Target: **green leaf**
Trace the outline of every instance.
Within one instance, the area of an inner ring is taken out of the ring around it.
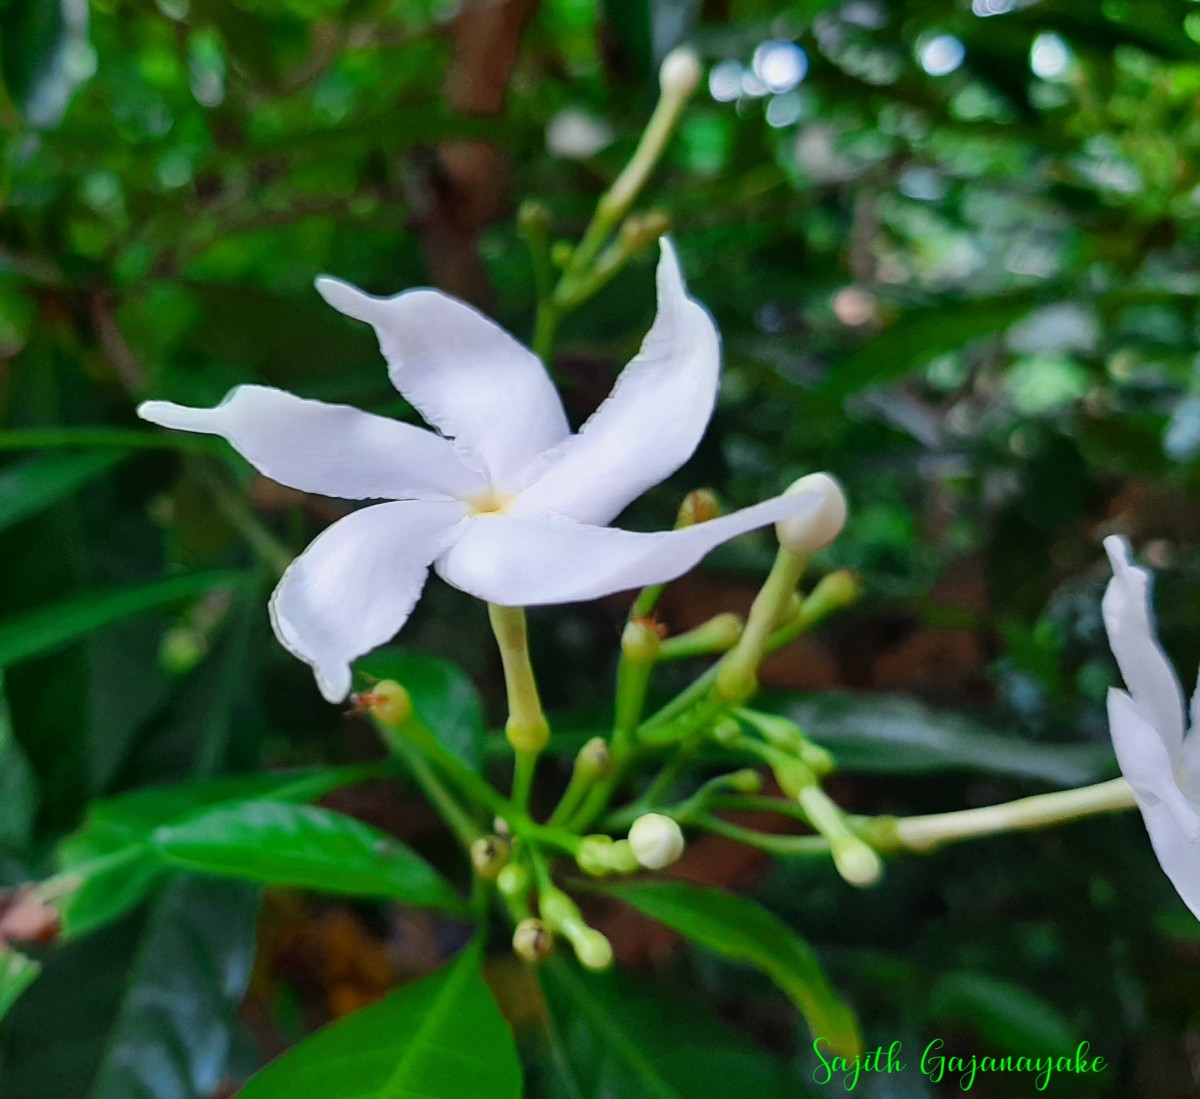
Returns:
[[[239,1094],[239,1099],[299,1099],[304,1096],[337,1099],[519,1099],[522,1091],[521,1071],[512,1035],[481,975],[479,951],[473,947],[440,972],[389,994],[386,998],[331,1025],[289,1051],[250,1080]]]
[[[385,833],[345,815],[317,807],[273,801],[245,801],[206,811],[177,824],[162,826],[154,832],[152,840],[155,850],[180,867],[277,885],[307,888],[354,895],[393,897],[414,905],[462,910],[462,901],[451,887],[419,856]]]
[[[825,1038],[833,1052],[851,1059],[861,1051],[861,1039],[854,1014],[832,988],[813,950],[780,919],[752,901],[734,894],[675,881],[645,881],[609,885],[602,888],[654,919],[669,926],[697,944],[730,959],[751,964],[765,973],[790,997],[805,1018],[814,1038]]]
[[[35,457],[0,471],[0,531],[69,495],[106,472],[121,460],[123,454],[108,452],[86,452],[53,454]]]
[[[1044,298],[1044,292],[1019,291],[1004,295],[969,301],[946,302],[907,312],[878,336],[849,354],[833,368],[820,389],[821,395],[837,399],[870,386],[897,380],[924,366],[937,357],[959,349],[974,340],[1002,332],[1026,314]]]
[[[486,733],[481,703],[473,684],[462,670],[450,662],[425,654],[394,647],[384,647],[356,662],[355,671],[369,680],[391,679],[403,685],[412,698],[415,712],[436,735],[443,744],[476,771],[481,770],[486,752]]]
[[[831,692],[776,706],[833,753],[841,770],[889,773],[931,772],[960,769],[1042,781],[1055,785],[1072,786],[1088,783],[1112,774],[1116,766],[1108,747],[1039,744],[1014,736],[1006,736],[964,716],[932,708],[902,696]]]
[[[59,845],[60,880],[67,889],[60,903],[64,935],[75,938],[109,922],[141,902],[166,871],[161,854],[153,845],[152,836],[156,828],[180,821],[208,807],[250,799],[312,800],[339,786],[350,784],[376,772],[375,767],[342,768],[231,777],[178,786],[146,789],[94,803],[83,826]]]
[[[36,978],[41,968],[40,964],[22,954],[0,945],[0,1020],[4,1017],[20,995]]]
[[[255,945],[257,890],[233,883],[186,878],[172,884],[155,907],[141,941],[134,967],[127,977],[128,989],[88,1099],[132,1099],[136,1096],[171,1096],[175,1099],[208,1099],[224,1077],[239,1005],[248,983]]]
[[[711,1017],[691,999],[682,1004],[652,994],[616,973],[586,974],[573,963],[557,957],[538,968],[553,1022],[549,1035],[560,1080],[552,1093],[555,1099],[610,1099],[727,1099],[731,1096],[753,1096],[757,1099],[797,1099],[805,1093],[787,1079],[780,1063]]]
[[[37,806],[37,791],[36,778],[28,759],[15,738],[1,674],[0,675],[0,848],[7,847],[23,851],[31,841]]]
[[[71,93],[80,79],[79,52],[87,50],[88,7],[63,0],[10,0],[4,11],[3,32],[0,36],[0,74],[11,98],[30,122],[38,126],[54,126],[62,116]]]
[[[963,970],[944,974],[931,991],[927,1011],[929,1017],[937,1022],[963,1024],[972,1027],[985,1040],[1003,1049],[1028,1056],[1062,1056],[1074,1052],[1078,1043],[1078,1037],[1058,1009],[1037,995],[1014,983],[985,974]]]
[[[55,650],[111,622],[174,602],[195,597],[217,588],[233,586],[245,580],[245,574],[231,571],[215,571],[174,577],[118,588],[86,593],[0,622],[0,667],[6,667],[34,656]]]

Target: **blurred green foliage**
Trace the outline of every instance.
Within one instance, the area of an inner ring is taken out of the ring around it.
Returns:
[[[1106,770],[1104,691],[1115,680],[1099,624],[1100,534],[1127,530],[1160,569],[1163,640],[1184,669],[1200,660],[1200,373],[1196,372],[1200,197],[1200,8],[1187,0],[877,0],[544,1],[517,38],[501,116],[472,114],[443,90],[459,27],[478,5],[432,0],[0,0],[0,666],[0,885],[48,876],[54,842],[82,823],[88,801],[155,782],[201,780],[282,763],[343,762],[367,752],[270,636],[264,606],[275,566],[339,513],[337,505],[270,490],[220,447],[141,430],[132,407],[149,395],[204,405],[249,380],[405,416],[368,336],[320,304],[311,282],[323,270],[383,293],[431,282],[453,250],[484,260],[476,295],[518,336],[530,335],[535,286],[510,212],[518,196],[544,200],[557,233],[574,236],[634,145],[653,99],[654,59],[685,35],[703,51],[709,77],[655,181],[653,204],[669,212],[692,290],[720,322],[727,361],[718,417],[692,463],[632,509],[630,526],[668,526],[682,492],[710,483],[732,504],[752,503],[817,467],[843,478],[854,507],[850,528],[823,563],[863,572],[868,604],[829,634],[845,699],[784,697],[848,764],[843,796],[850,809],[901,812],[979,804]],[[1054,1082],[1056,1095],[1194,1096],[1200,942],[1131,817],[897,861],[880,888],[852,895],[824,864],[781,863],[758,891],[815,945],[864,1016],[869,1044],[942,1035],[964,1048],[1019,1052],[1085,1037],[1112,1065],[1102,1077]],[[201,1096],[255,1068],[263,1056],[231,1013],[248,982],[254,897],[238,887],[184,878],[121,923],[44,957],[46,971],[0,1029],[0,1091],[9,1099],[130,1095],[126,1064],[173,1064],[158,1095]],[[796,1062],[787,1095],[802,1095],[808,1040],[781,995],[714,954],[681,952],[658,968],[669,1013],[649,994],[553,973],[547,987],[560,1031],[528,1043],[530,1095],[697,1094],[721,1072],[771,1094],[763,1046]],[[555,367],[573,417],[585,416],[640,340],[651,310],[648,263],[617,279],[562,329]],[[587,730],[607,689],[616,615],[606,605],[537,615],[535,646],[549,696]],[[494,707],[499,685],[480,607],[435,585],[404,639],[465,666]],[[707,1074],[642,1043],[699,986],[692,1039],[713,1064]],[[922,637],[969,636],[970,659],[882,677],[880,657]],[[508,167],[460,194],[446,154],[483,137],[498,144]],[[766,541],[730,547],[708,568],[754,578],[769,560]],[[151,1019],[144,1006],[174,972],[195,1010]],[[918,1097],[936,1090],[910,1075],[862,1094]],[[879,686],[921,693],[938,708],[862,695]],[[987,751],[968,748],[963,725],[985,718]],[[975,1094],[1011,1096],[1012,1081],[983,1081]],[[491,211],[477,224],[460,214],[473,200]],[[564,1056],[578,1069],[573,1084],[554,1072]],[[615,1032],[597,1026],[603,1010],[623,1016]],[[480,752],[476,716],[463,751]]]

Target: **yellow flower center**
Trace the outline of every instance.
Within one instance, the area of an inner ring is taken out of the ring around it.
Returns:
[[[473,517],[488,514],[496,514],[503,513],[514,498],[513,496],[499,491],[494,488],[489,488],[484,492],[467,500],[469,514]]]

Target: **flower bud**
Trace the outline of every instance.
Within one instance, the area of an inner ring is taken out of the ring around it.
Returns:
[[[619,237],[621,251],[627,256],[632,256],[641,252],[654,243],[671,230],[671,219],[665,211],[653,210],[641,215],[630,215],[621,226]]]
[[[661,869],[675,862],[683,853],[685,841],[678,823],[671,818],[658,813],[649,813],[638,818],[630,828],[629,843],[635,858],[640,865],[649,869]]]
[[[583,837],[576,854],[576,861],[581,870],[594,877],[603,877],[612,871],[608,861],[608,849],[614,843],[611,837],[604,835],[592,835]]]
[[[607,969],[613,963],[614,957],[613,949],[608,939],[600,932],[592,928],[583,928],[571,938],[572,945],[580,964],[589,969],[596,971]]]
[[[564,269],[570,264],[574,249],[568,240],[558,240],[553,243],[550,252],[550,256],[552,264],[560,269]]]
[[[743,620],[733,612],[725,612],[715,616],[689,631],[664,639],[660,651],[660,659],[676,659],[715,652],[724,652],[733,647],[740,637],[743,629]]]
[[[857,574],[849,570],[839,570],[826,575],[817,583],[804,601],[803,610],[805,617],[811,621],[817,621],[836,611],[851,605],[861,598],[863,590],[862,582]]]
[[[608,777],[612,770],[612,760],[608,743],[604,738],[598,736],[590,738],[579,751],[574,764],[574,773],[584,779],[591,781],[599,781]]]
[[[732,745],[741,734],[741,729],[737,721],[730,717],[725,716],[713,723],[710,735],[715,742],[727,747]]]
[[[537,963],[551,954],[554,947],[553,935],[542,920],[535,918],[526,918],[519,922],[514,931],[512,942],[514,952],[523,960],[530,963]]]
[[[836,762],[832,754],[825,748],[806,739],[799,748],[799,757],[804,764],[810,768],[816,776],[825,776],[831,774],[836,768]]]
[[[821,498],[815,507],[804,513],[776,523],[776,533],[781,546],[799,557],[807,558],[833,541],[843,528],[847,514],[847,503],[839,483],[827,473],[814,473],[798,479],[786,491],[785,495],[796,493],[813,493]]]
[[[699,489],[691,492],[685,497],[679,509],[676,522],[676,529],[681,529],[717,518],[720,514],[720,506],[716,493],[709,489]]]
[[[876,883],[882,875],[882,863],[877,853],[864,842],[854,837],[843,837],[833,842],[831,846],[832,855],[837,872],[849,884],[860,887],[870,886]]]
[[[507,863],[511,847],[506,840],[497,835],[483,836],[471,844],[470,855],[475,871],[485,880],[495,880]]]
[[[366,709],[373,718],[389,728],[399,728],[411,717],[413,710],[411,697],[405,688],[393,680],[381,680],[368,691],[356,696],[355,701],[358,706]]]
[[[651,664],[657,659],[663,638],[654,623],[646,618],[634,618],[627,623],[621,636],[621,647],[623,655],[630,661],[640,664]]]
[[[508,742],[515,752],[536,754],[542,751],[549,739],[550,734],[549,727],[544,718],[539,715],[537,719],[526,722],[510,717],[505,726],[505,731]]]
[[[701,67],[699,57],[691,47],[679,46],[672,50],[662,62],[659,72],[660,87],[663,94],[685,99],[694,93],[699,83],[701,75]]]
[[[527,866],[523,863],[509,861],[499,872],[496,879],[497,888],[503,895],[512,899],[521,899],[528,895],[531,884],[531,875]]]
[[[550,222],[550,212],[542,202],[535,200],[526,200],[521,205],[518,211],[517,220],[519,229],[525,234],[545,232]]]
[[[728,784],[730,788],[739,793],[746,794],[755,794],[761,792],[763,785],[762,775],[752,768],[745,768],[732,773],[728,777]]]

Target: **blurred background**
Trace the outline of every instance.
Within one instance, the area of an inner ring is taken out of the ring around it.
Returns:
[[[324,271],[381,293],[434,284],[484,307],[524,341],[531,336],[535,285],[514,212],[525,197],[547,205],[554,235],[574,239],[633,148],[655,100],[657,60],[683,39],[702,52],[706,77],[640,207],[668,213],[691,288],[724,333],[725,374],[714,424],[689,466],[634,505],[622,525],[662,529],[690,488],[712,486],[730,508],[756,502],[815,468],[841,477],[854,509],[847,531],[818,564],[862,573],[861,605],[775,657],[765,678],[773,696],[840,759],[835,796],[853,812],[927,812],[978,805],[1112,776],[1103,698],[1117,678],[1099,620],[1104,534],[1124,532],[1157,574],[1161,635],[1187,682],[1200,657],[1200,383],[1196,294],[1200,261],[1200,6],[1190,0],[610,0],[155,0],[0,0],[0,668],[0,886],[48,876],[54,842],[79,824],[89,800],[144,785],[378,754],[368,727],[321,701],[308,671],[273,642],[264,606],[279,567],[349,506],[265,483],[220,443],[148,430],[132,411],[146,397],[212,405],[235,383],[260,382],[401,417],[413,414],[390,388],[371,334],[322,305],[311,284]],[[684,874],[755,893],[812,941],[864,1021],[869,1044],[941,1038],[966,1055],[1068,1051],[1085,1038],[1111,1066],[1101,1076],[1053,1079],[1053,1095],[1179,1099],[1200,1094],[1200,932],[1157,867],[1136,814],[893,861],[878,888],[853,892],[825,864],[771,863],[714,839],[693,845]],[[208,1099],[314,1027],[439,964],[464,932],[419,913],[291,895],[253,893],[199,879],[175,886],[130,919],[46,955],[46,971],[0,1028],[0,1091],[6,1099],[126,1099],[121,1064],[160,1065],[154,1098]],[[626,967],[628,1011],[683,1028],[670,1042],[727,1040],[789,1074],[786,1095],[805,1095],[812,1039],[766,980],[689,949],[628,913],[600,913]],[[532,615],[534,653],[564,754],[602,726],[625,598]],[[649,253],[564,324],[552,366],[575,423],[595,407],[642,338],[654,311]],[[482,608],[435,579],[401,641],[465,669],[495,724],[503,688]],[[662,618],[675,631],[750,601],[772,558],[769,538],[739,540],[668,591]],[[332,801],[446,859],[451,843],[411,791],[370,783]],[[499,956],[492,975],[530,1055],[529,1095],[562,1096],[526,987]],[[957,1094],[912,1072],[857,1087],[877,1099]],[[979,1080],[976,1095],[1028,1094],[1026,1078]],[[572,1057],[602,1057],[603,1043],[579,1020]],[[687,1094],[730,1095],[710,1074]]]

